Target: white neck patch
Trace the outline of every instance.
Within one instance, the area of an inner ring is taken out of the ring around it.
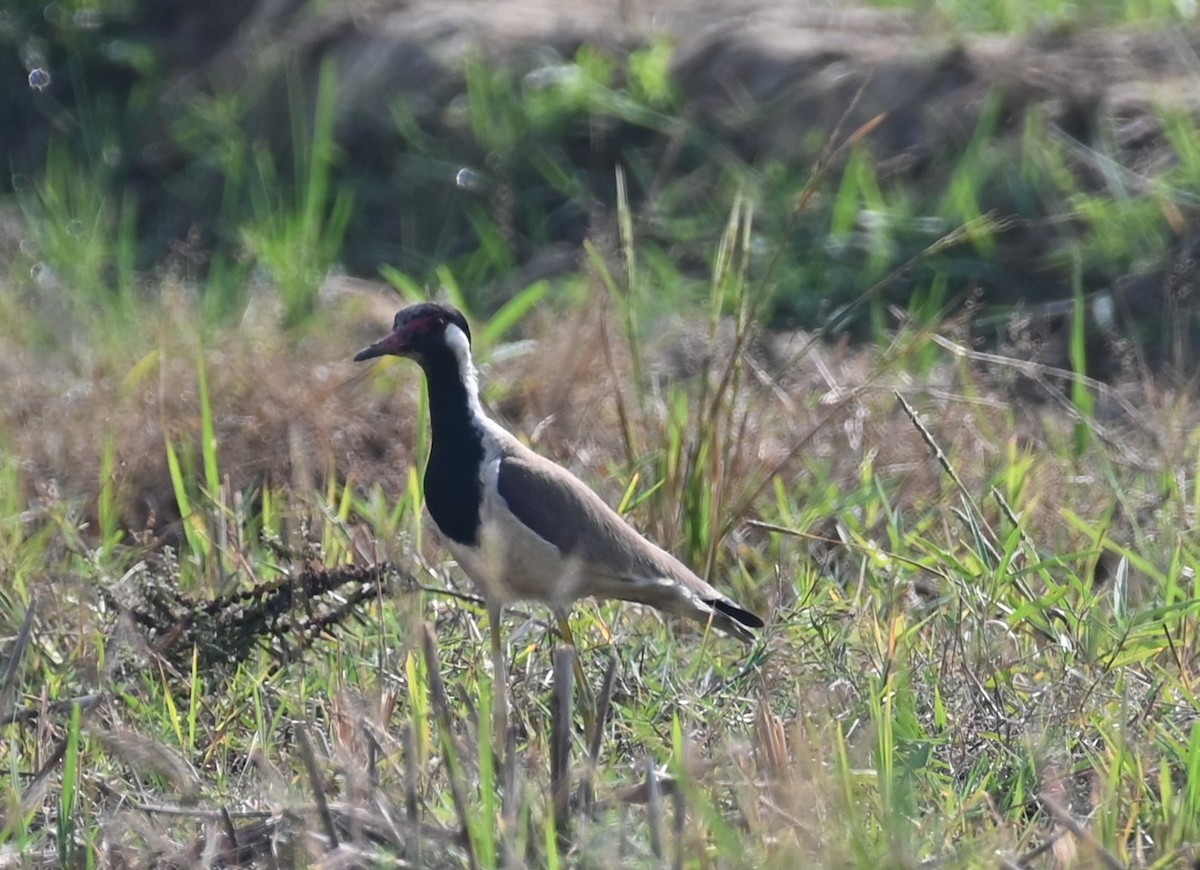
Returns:
[[[478,396],[478,386],[477,373],[472,359],[469,339],[460,327],[453,323],[449,323],[445,329],[444,335],[445,343],[452,351],[456,360],[460,377],[467,393],[468,404],[475,415],[482,415],[482,411]]]

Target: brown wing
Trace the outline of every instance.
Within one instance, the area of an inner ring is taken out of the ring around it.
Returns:
[[[639,565],[628,555],[629,536],[636,536],[635,532],[591,490],[563,469],[535,454],[509,454],[501,460],[498,475],[498,492],[515,516],[542,538],[557,547],[563,555],[625,571],[639,567],[662,571],[661,566]]]
[[[642,581],[609,588],[606,594],[650,604],[703,621],[705,612],[716,611],[718,627],[746,640],[745,626],[761,629],[763,621],[708,585],[669,554],[640,536],[587,486],[560,467],[521,447],[501,459],[497,480],[498,492],[516,518],[566,556],[577,558],[596,570],[611,574],[614,580]],[[671,593],[661,584],[644,584],[651,580],[670,580],[689,591],[680,595]],[[703,612],[685,602],[689,595],[706,605]]]

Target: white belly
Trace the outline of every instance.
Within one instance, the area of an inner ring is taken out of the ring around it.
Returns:
[[[485,497],[481,509],[481,530],[478,546],[463,545],[442,535],[443,543],[485,598],[498,605],[520,600],[541,601],[553,607],[565,607],[583,595],[585,566],[577,559],[564,558],[558,548],[541,538],[517,520],[496,492],[495,478],[499,460],[485,467],[484,478]]]

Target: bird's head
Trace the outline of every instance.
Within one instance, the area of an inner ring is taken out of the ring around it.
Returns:
[[[358,353],[353,360],[360,361],[386,355],[392,355],[410,358],[424,365],[449,349],[458,358],[469,357],[471,336],[468,324],[462,313],[453,307],[427,301],[404,308],[396,314],[391,333]]]

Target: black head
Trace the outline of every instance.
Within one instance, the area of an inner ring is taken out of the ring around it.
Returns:
[[[406,356],[422,364],[436,354],[436,350],[449,348],[458,337],[448,337],[447,331],[455,327],[465,336],[468,350],[471,338],[470,330],[464,315],[453,307],[430,302],[413,304],[401,310],[395,316],[392,333],[359,352],[353,360],[360,361],[386,355]]]

